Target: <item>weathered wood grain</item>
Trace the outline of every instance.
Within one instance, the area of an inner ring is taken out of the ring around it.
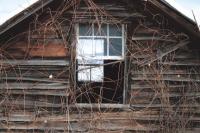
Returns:
[[[69,65],[69,61],[67,60],[39,60],[35,59],[33,60],[0,60],[0,64],[2,65],[13,66],[17,66],[15,65],[20,66],[67,66]]]

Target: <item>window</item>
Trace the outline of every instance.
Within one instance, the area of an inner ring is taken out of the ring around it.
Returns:
[[[78,28],[78,32],[77,36],[78,36],[77,56],[78,59],[83,59],[81,58],[88,59],[114,59],[118,60],[119,59],[123,59],[124,55],[124,25],[119,25],[121,26],[108,24],[103,24],[100,26],[99,26],[95,24],[88,25],[90,24],[79,24]]]
[[[104,69],[102,65],[103,63],[103,61],[102,60],[98,61],[100,60],[91,60],[90,62],[88,61],[82,60],[78,60],[78,76],[77,74],[78,81],[88,82],[86,81],[95,82],[103,82],[104,73]]]
[[[124,25],[118,24],[119,25],[109,24],[104,24],[98,25],[94,23],[90,24],[81,24],[77,25],[77,35],[76,58],[76,63],[77,61],[76,70],[76,79],[77,85],[76,83],[77,91],[76,97],[77,102],[86,103],[95,103],[99,102],[104,103],[123,103],[124,83],[124,41]]]
[[[78,39],[77,50],[77,69],[78,73],[77,76],[77,80],[80,81],[87,82],[85,81],[96,82],[103,82],[104,74],[104,70],[103,63],[104,65],[104,60],[122,60],[124,57],[124,25],[120,25],[102,24],[100,26],[96,24],[79,24],[78,26],[77,35]]]

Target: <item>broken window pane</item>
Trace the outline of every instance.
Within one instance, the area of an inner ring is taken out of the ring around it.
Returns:
[[[103,82],[104,73],[103,66],[97,66],[91,65],[89,66],[78,66],[78,81],[86,81],[99,82]]]
[[[103,66],[97,66],[99,67],[95,66],[97,67],[91,68],[91,81],[96,82],[103,82],[104,73]]]
[[[78,81],[90,81],[90,75],[91,75],[90,71],[90,67],[88,66],[78,66]]]
[[[78,81],[86,81],[99,82],[103,82],[104,73],[104,69],[102,64],[105,62],[102,60],[80,60],[79,58],[78,63]]]

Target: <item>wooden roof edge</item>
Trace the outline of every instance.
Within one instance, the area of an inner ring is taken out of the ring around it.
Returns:
[[[1,25],[0,26],[0,35],[1,35],[16,25],[29,17],[38,11],[43,8],[54,0],[39,0],[33,4],[17,14],[9,19]]]
[[[164,0],[147,0],[147,2],[148,2],[156,7],[166,14],[166,15],[170,17],[179,24],[183,27],[190,33],[196,37],[200,39],[200,33],[197,23],[196,23],[191,19],[180,12],[175,8],[168,3]]]
[[[195,25],[197,24],[193,21],[195,20],[193,20],[178,10],[170,4],[165,0],[161,0],[161,2],[165,4],[165,5],[169,7],[181,16],[183,17],[189,22]]]
[[[180,24],[189,32],[193,35],[199,38],[200,40],[200,32],[198,29],[198,25],[192,20],[186,16],[180,13],[179,11],[169,4],[164,0],[144,0],[148,2],[149,2],[158,8],[162,11],[167,15]],[[13,17],[11,18],[1,25],[0,26],[0,36],[10,29],[14,27],[16,25],[26,19],[32,15],[36,12],[43,8],[55,0],[38,0],[38,1],[30,6]]]

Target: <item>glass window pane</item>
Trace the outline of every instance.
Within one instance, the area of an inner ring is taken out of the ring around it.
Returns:
[[[98,25],[96,23],[94,26],[94,35],[97,36],[107,36],[107,25],[106,24],[102,24]]]
[[[109,45],[109,55],[112,56],[122,56],[122,39],[120,38],[110,38],[109,41],[110,42]]]
[[[95,56],[102,56],[107,55],[107,40],[103,38],[102,39],[100,38],[96,38],[94,39],[94,43],[93,47],[94,45],[94,50]]]
[[[77,50],[77,54],[79,58],[84,58],[89,56],[93,56],[93,43],[92,38],[82,38],[84,39],[79,39],[78,42]]]
[[[90,67],[88,66],[78,66],[78,81],[90,81],[90,75],[91,75],[90,71]]]
[[[78,81],[88,81],[99,82],[103,82],[104,73],[103,66],[95,66],[91,65],[93,66],[78,66]]]
[[[80,58],[95,57],[107,55],[107,40],[103,38],[104,39],[97,38],[99,39],[95,38],[93,41],[92,38],[81,38],[78,40],[77,53],[78,57]]]
[[[121,25],[117,26],[119,25],[109,25],[109,35],[112,36],[122,36],[122,26]]]
[[[92,24],[88,25],[90,24],[79,24],[79,36],[92,36]]]
[[[103,66],[99,66],[97,67],[91,68],[91,81],[98,82],[103,82],[104,73],[103,68]]]

